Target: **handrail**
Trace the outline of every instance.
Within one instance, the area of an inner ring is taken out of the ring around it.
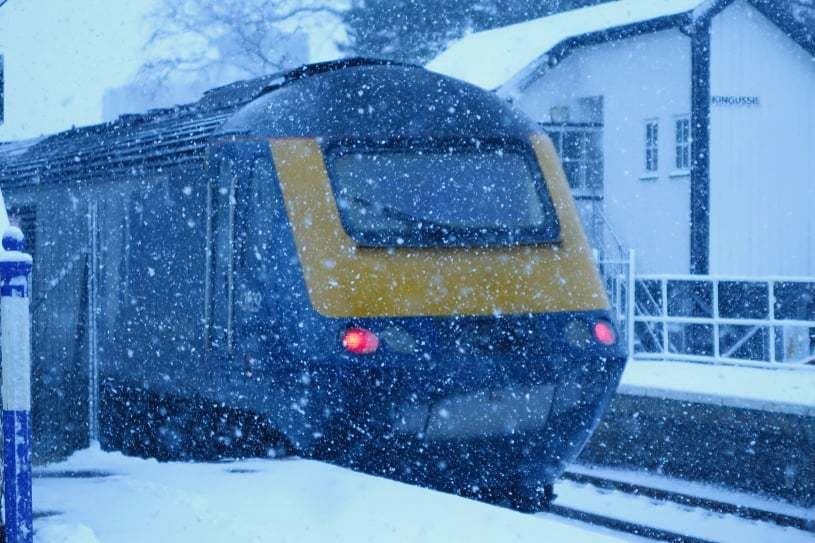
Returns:
[[[762,283],[772,282],[781,283],[815,283],[815,277],[811,276],[750,276],[728,275],[694,275],[672,274],[643,274],[637,276],[637,280],[665,280],[697,282],[707,282],[714,281],[725,282]]]
[[[641,359],[684,360],[713,363],[732,364],[765,367],[782,365],[790,368],[813,369],[797,362],[815,356],[811,343],[807,344],[808,333],[796,334],[790,329],[815,330],[815,317],[805,305],[803,316],[798,312],[788,314],[789,318],[777,314],[776,287],[780,285],[800,284],[815,287],[815,277],[702,275],[648,274],[635,277],[634,284],[652,283],[648,288],[634,289],[630,294],[634,314],[631,320],[633,324],[641,323],[651,342],[632,353],[633,357]],[[758,299],[762,305],[752,306],[759,309],[759,317],[751,316],[739,317],[737,312],[722,318],[720,311],[720,287],[724,283],[736,283],[746,285],[767,285]],[[699,298],[697,293],[689,293],[691,299],[703,301],[705,317],[669,314],[669,284],[680,284],[686,282],[705,283],[710,286],[711,300]],[[752,353],[740,351],[763,330],[767,331],[760,344],[751,347]],[[788,347],[799,350],[796,360],[788,358]],[[722,338],[734,340],[722,353]],[[679,345],[687,348],[679,349],[671,341],[678,337]],[[705,352],[691,352],[697,345]],[[637,294],[638,289],[640,296],[646,296],[641,304]],[[784,354],[778,357],[777,343]],[[656,325],[661,325],[661,334],[657,333]],[[658,290],[661,299],[654,298]],[[658,314],[652,312],[656,307]],[[685,342],[690,337],[690,343]]]
[[[602,210],[597,210],[597,214],[602,222],[606,232],[610,235],[619,254],[622,258],[626,255],[626,251],[623,244],[613,228],[605,215]]]

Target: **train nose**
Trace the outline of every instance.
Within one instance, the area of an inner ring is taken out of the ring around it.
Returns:
[[[468,347],[473,354],[505,354],[524,350],[533,337],[533,330],[519,322],[511,322],[506,319],[497,319],[490,322],[479,322],[467,329],[466,326],[462,331],[462,343]]]
[[[465,394],[456,395],[428,404],[404,406],[396,419],[394,427],[395,433],[419,438],[428,441],[459,440],[475,440],[538,431],[544,427],[550,414],[555,388],[550,385],[532,386],[507,388],[496,390],[481,390]]]
[[[541,346],[546,344],[540,339],[544,331],[538,319],[518,318],[461,318],[448,320],[445,324],[434,323],[436,332],[432,338],[433,348],[427,351],[427,359],[408,380],[404,389],[414,392],[397,406],[393,427],[394,433],[433,441],[482,439],[538,431],[544,427],[551,412],[555,389],[553,380],[545,378],[541,372],[529,369],[532,365],[543,369]]]

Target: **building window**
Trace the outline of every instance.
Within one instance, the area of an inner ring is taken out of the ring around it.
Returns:
[[[568,182],[574,196],[579,197],[602,197],[603,185],[602,125],[589,123],[579,124],[549,124],[543,125],[552,140],[558,154],[561,159]]]
[[[645,127],[645,171],[648,173],[657,173],[659,166],[659,154],[658,150],[659,138],[659,124],[657,120],[647,120]]]
[[[691,143],[690,132],[690,121],[688,117],[682,117],[675,120],[675,165],[676,169],[682,171],[690,169]]]

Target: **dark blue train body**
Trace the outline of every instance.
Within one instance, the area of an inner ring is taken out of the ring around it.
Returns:
[[[53,458],[81,445],[89,432],[106,447],[167,459],[293,451],[460,493],[498,487],[518,508],[539,508],[551,483],[585,443],[619,382],[624,362],[603,291],[551,141],[526,120],[490,93],[412,66],[357,59],[321,65],[211,91],[198,103],[59,134],[0,155],[0,187],[36,241],[35,310],[35,434],[40,458]]]

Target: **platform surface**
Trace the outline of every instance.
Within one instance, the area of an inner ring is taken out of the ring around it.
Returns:
[[[212,542],[377,542],[534,542],[615,543],[621,540],[601,528],[571,525],[558,520],[533,516],[312,461],[296,459],[259,459],[217,463],[162,463],[91,449],[77,452],[65,462],[38,469],[34,484],[34,504],[41,516],[35,520],[36,543],[105,543],[159,541],[207,543]]]
[[[743,408],[798,415],[815,416],[815,368],[786,368],[780,365],[764,368],[745,367],[728,365],[715,365],[674,361],[630,360],[624,373],[619,390],[621,394],[637,395]]]

